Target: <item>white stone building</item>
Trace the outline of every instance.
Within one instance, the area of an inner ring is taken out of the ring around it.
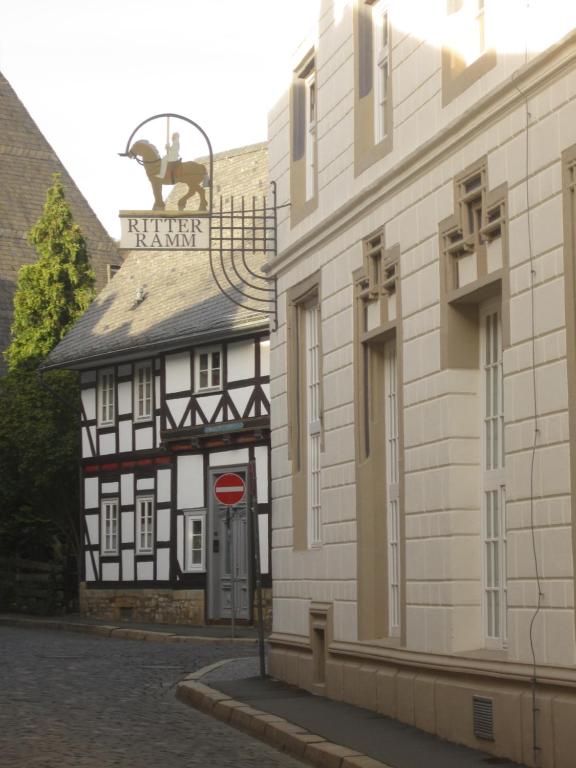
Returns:
[[[446,738],[532,765],[572,767],[576,736],[576,660],[574,583],[576,464],[576,196],[576,15],[570,3],[481,0],[321,0],[318,25],[296,56],[291,88],[270,112],[269,168],[281,203],[278,256],[268,267],[278,280],[280,322],[271,339],[274,626],[271,642],[271,673],[302,687],[378,711]]]

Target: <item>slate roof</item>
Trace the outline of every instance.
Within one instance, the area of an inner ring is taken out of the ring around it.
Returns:
[[[142,357],[157,350],[182,347],[269,326],[267,316],[233,304],[221,293],[214,281],[207,252],[191,251],[138,251],[130,252],[121,268],[67,335],[48,356],[44,367],[64,367],[77,368],[100,364],[105,361]],[[214,197],[222,195],[225,201],[233,192],[235,201],[241,196],[263,195],[267,190],[267,151],[264,143],[214,155]],[[258,268],[264,257],[252,254],[247,264],[253,269]],[[143,288],[144,298],[140,303],[136,299],[139,288]],[[179,198],[177,186],[170,199]],[[193,197],[188,204],[194,209],[197,204]]]
[[[66,195],[75,220],[80,226],[86,239],[92,265],[96,273],[98,289],[106,284],[108,264],[121,265],[122,259],[113,242],[49,144],[3,75],[0,72],[0,374],[5,368],[2,352],[9,343],[13,308],[13,296],[20,266],[35,261],[37,255],[27,241],[27,232],[41,215],[47,191],[52,183],[52,174],[60,171]]]

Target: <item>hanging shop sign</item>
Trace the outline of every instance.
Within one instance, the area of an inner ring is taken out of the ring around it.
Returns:
[[[120,155],[137,161],[151,188],[153,203],[151,211],[130,210],[120,211],[121,227],[120,248],[134,250],[208,250],[210,243],[210,215],[212,208],[212,192],[211,185],[213,157],[210,141],[201,127],[196,123],[183,116],[171,113],[166,113],[149,118],[138,125],[129,137],[125,151]],[[183,159],[180,154],[182,145],[185,154],[185,147],[193,145],[198,133],[203,137],[207,162]],[[164,198],[163,189],[167,187],[177,187],[170,194],[170,207]],[[163,155],[156,147],[165,140]]]
[[[120,215],[121,223],[121,247],[132,250],[141,249],[152,250],[156,249],[167,250],[208,250],[210,237],[210,222],[207,215],[191,215],[186,212],[174,212],[167,216],[165,212],[160,213],[141,211],[122,211]]]

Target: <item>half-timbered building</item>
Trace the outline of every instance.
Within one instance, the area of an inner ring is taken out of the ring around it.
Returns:
[[[252,621],[254,542],[258,540],[265,593],[269,586],[269,345],[267,316],[230,302],[215,285],[208,253],[195,251],[132,251],[118,273],[48,359],[45,366],[76,369],[81,377],[82,507],[81,513],[84,550],[81,608],[84,613],[104,618],[196,623],[231,620],[233,608],[237,620]],[[266,192],[266,145],[257,145],[215,156],[214,173],[215,192],[225,197],[235,190],[249,196]],[[219,476],[231,470],[247,481],[248,493],[230,514],[214,500],[213,485]]]

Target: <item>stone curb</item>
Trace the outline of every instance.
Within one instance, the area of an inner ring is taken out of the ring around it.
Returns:
[[[240,701],[235,700],[199,681],[188,678],[177,685],[176,695],[179,700],[198,709],[203,712],[240,729],[282,751],[319,768],[391,768],[391,766],[344,746],[335,744],[292,723],[283,718],[252,707]],[[206,668],[194,674],[206,673],[210,670]]]
[[[111,625],[84,624],[55,619],[17,618],[0,616],[0,626],[6,626],[66,631],[125,639],[166,643],[208,643],[213,644],[228,643],[257,645],[257,638],[236,638],[216,636],[196,635],[181,635],[160,631],[136,629]]]

